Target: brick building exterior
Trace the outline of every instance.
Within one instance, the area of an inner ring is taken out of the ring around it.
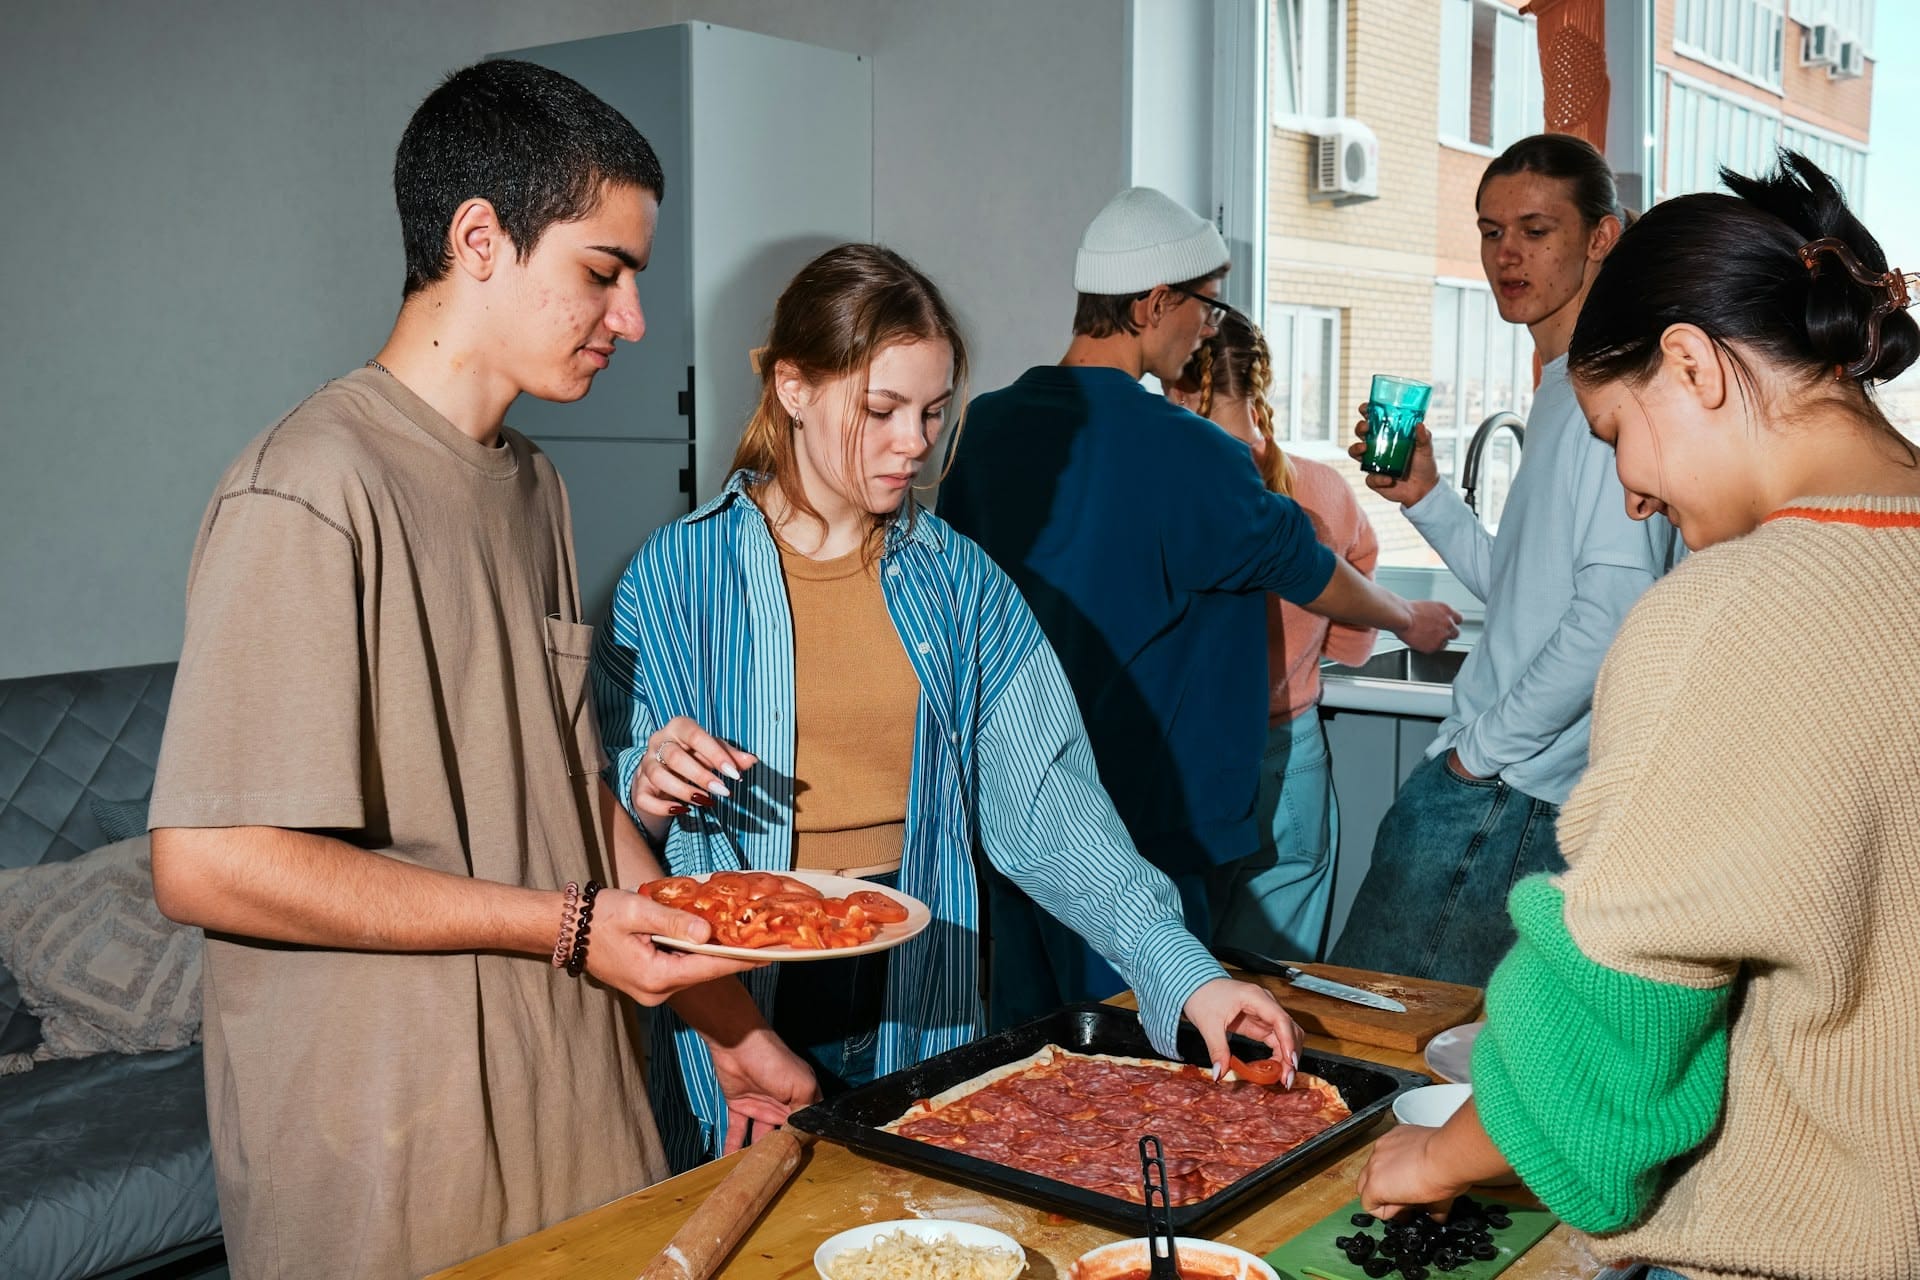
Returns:
[[[1438,563],[1397,509],[1371,495],[1345,451],[1371,375],[1386,372],[1425,378],[1436,386],[1430,417],[1441,466],[1457,479],[1464,445],[1481,419],[1501,408],[1526,414],[1532,395],[1532,350],[1526,331],[1499,321],[1481,271],[1473,196],[1486,162],[1510,141],[1541,128],[1539,71],[1533,24],[1508,0],[1269,0],[1274,96],[1268,139],[1266,316],[1275,361],[1277,422],[1290,452],[1333,462],[1346,473],[1381,538],[1384,564]],[[1857,202],[1861,194],[1870,119],[1872,0],[1656,0],[1654,61],[1659,197],[1710,186],[1718,162],[1762,168],[1778,145],[1799,146],[1836,174]],[[1315,194],[1316,138],[1328,112],[1361,122],[1378,141],[1378,198],[1340,199]],[[1845,70],[1800,65],[1807,32],[1819,23],[1856,46]],[[1495,520],[1516,455],[1502,436],[1488,454],[1481,509]],[[1614,66],[1616,85],[1634,73]]]

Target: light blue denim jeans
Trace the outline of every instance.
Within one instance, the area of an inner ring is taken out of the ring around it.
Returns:
[[[1263,831],[1261,847],[1255,855],[1221,869],[1231,874],[1217,891],[1214,904],[1214,942],[1278,959],[1318,960],[1324,952],[1339,829],[1338,805],[1333,792],[1328,747],[1320,716],[1315,709],[1271,728],[1261,768],[1258,809]]]
[[[1521,793],[1498,779],[1465,779],[1450,769],[1444,752],[1425,761],[1408,776],[1378,828],[1370,868],[1361,885],[1348,920],[1328,959],[1335,964],[1483,987],[1515,939],[1505,902],[1514,883],[1531,874],[1565,870],[1554,831],[1558,806]]]

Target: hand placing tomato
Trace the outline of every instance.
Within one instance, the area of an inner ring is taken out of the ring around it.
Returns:
[[[1285,1074],[1285,1065],[1276,1059],[1270,1058],[1249,1062],[1244,1061],[1236,1057],[1229,1057],[1229,1068],[1241,1081],[1260,1086],[1270,1086],[1280,1084]]]

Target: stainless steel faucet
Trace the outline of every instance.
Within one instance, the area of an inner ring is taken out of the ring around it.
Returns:
[[[1480,476],[1483,454],[1492,437],[1503,429],[1511,431],[1518,447],[1524,448],[1525,420],[1514,412],[1503,410],[1491,414],[1480,423],[1467,445],[1462,474],[1462,496],[1469,508],[1477,512],[1475,492]]]

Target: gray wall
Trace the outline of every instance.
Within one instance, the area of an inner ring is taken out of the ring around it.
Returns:
[[[179,646],[187,556],[214,479],[239,448],[323,379],[357,365],[381,343],[398,301],[401,259],[388,185],[392,148],[412,108],[443,72],[499,50],[698,18],[875,57],[875,234],[920,262],[947,290],[973,337],[976,390],[998,385],[1064,349],[1071,312],[1070,257],[1083,225],[1128,176],[1127,7],[1118,0],[606,0],[178,0],[162,5],[71,1],[0,5],[0,173],[6,174],[8,233],[0,242],[0,677],[171,659]]]

